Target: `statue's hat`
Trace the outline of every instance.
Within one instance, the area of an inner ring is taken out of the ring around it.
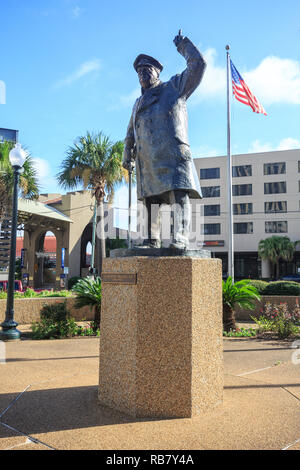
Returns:
[[[136,71],[138,67],[144,65],[148,65],[152,66],[156,68],[161,72],[163,69],[163,65],[158,61],[154,58],[148,55],[143,54],[139,54],[135,60],[133,65]]]

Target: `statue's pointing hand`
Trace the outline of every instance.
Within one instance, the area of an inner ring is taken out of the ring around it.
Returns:
[[[182,37],[182,30],[179,30],[179,32],[177,36],[175,37],[173,41],[176,47],[178,48],[182,41],[183,41],[184,37],[183,35]]]

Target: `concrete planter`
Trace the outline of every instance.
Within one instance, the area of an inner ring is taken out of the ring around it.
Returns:
[[[15,316],[14,314],[15,321],[19,324],[29,324],[40,320],[40,311],[45,304],[50,304],[61,303],[67,300],[67,307],[70,312],[72,317],[77,321],[87,320],[90,321],[94,319],[94,313],[88,306],[80,309],[75,309],[74,306],[75,298],[51,297],[49,298],[33,298],[15,299],[14,306]],[[0,299],[0,321],[1,323],[5,320],[6,303],[6,299]]]
[[[266,303],[277,304],[283,303],[287,303],[290,309],[293,309],[297,303],[300,305],[300,296],[262,296],[260,301],[256,301],[256,306],[255,310],[251,311],[250,310],[246,310],[236,307],[235,312],[236,320],[241,321],[251,321],[251,316],[259,317],[261,311]]]

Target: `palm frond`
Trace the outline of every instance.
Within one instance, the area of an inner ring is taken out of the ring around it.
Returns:
[[[250,285],[248,280],[244,280],[234,283],[231,277],[229,276],[226,281],[222,281],[223,289],[223,304],[229,305],[233,310],[235,305],[239,305],[244,308],[248,308],[252,310],[255,306],[255,300],[260,300],[260,296],[256,288],[252,285]]]
[[[23,172],[20,176],[20,181],[19,185],[21,197],[24,197],[32,199],[37,197],[39,193],[39,188],[37,174],[32,158],[27,149],[27,156],[23,166]],[[0,184],[4,186],[6,191],[5,196],[8,200],[12,195],[13,186],[14,182],[13,171],[9,159],[9,151],[13,148],[14,144],[11,142],[6,142],[6,141],[0,144]]]
[[[90,278],[81,279],[76,283],[72,289],[72,292],[76,294],[76,298],[74,306],[77,309],[81,308],[85,306],[90,306],[91,308],[96,307],[100,307],[101,305],[102,290],[101,289],[101,280],[98,276],[95,280]]]
[[[106,195],[111,200],[115,191],[122,182],[126,180],[124,170],[122,166],[122,159],[124,147],[124,143],[120,141],[112,143],[109,137],[100,132],[98,134],[94,134],[87,132],[85,136],[79,137],[67,151],[66,157],[61,164],[60,171],[57,175],[58,182],[64,189],[73,189],[81,185],[85,189],[92,189],[98,200]]]

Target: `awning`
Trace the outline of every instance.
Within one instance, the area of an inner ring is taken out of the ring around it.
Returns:
[[[25,221],[31,216],[35,216],[44,217],[50,219],[54,219],[63,222],[72,223],[72,220],[67,216],[61,212],[56,209],[52,207],[37,201],[30,200],[19,198],[18,203],[18,218],[19,222]]]

